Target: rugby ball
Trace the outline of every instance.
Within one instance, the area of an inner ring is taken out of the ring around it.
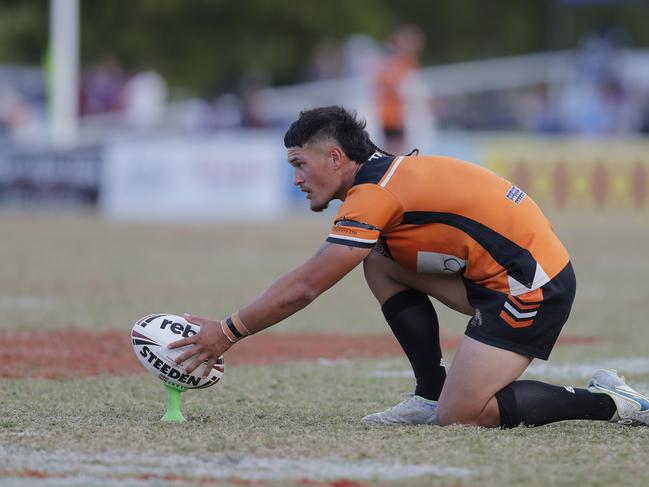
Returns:
[[[188,373],[185,366],[191,364],[192,358],[183,364],[176,364],[175,359],[187,350],[189,346],[171,350],[166,347],[172,342],[195,335],[200,331],[200,326],[189,322],[182,317],[168,314],[152,314],[142,318],[135,323],[131,332],[132,344],[136,355],[145,368],[151,373],[166,383],[181,389],[203,389],[218,383],[224,374],[224,361],[222,355],[209,373],[206,378],[202,378],[207,363],[200,364],[192,373]]]

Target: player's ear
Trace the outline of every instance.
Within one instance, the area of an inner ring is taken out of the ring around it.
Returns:
[[[332,162],[334,169],[339,169],[343,162],[345,155],[341,148],[337,146],[333,146],[330,151],[329,157]]]

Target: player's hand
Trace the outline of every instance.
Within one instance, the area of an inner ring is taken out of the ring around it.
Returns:
[[[169,344],[168,349],[174,349],[189,345],[193,345],[176,359],[176,363],[180,364],[192,358],[193,359],[186,368],[187,372],[191,373],[203,362],[208,361],[203,375],[205,378],[223,353],[229,349],[232,344],[223,333],[220,322],[187,314],[184,314],[184,318],[189,322],[200,326],[200,332],[193,336],[179,340]]]

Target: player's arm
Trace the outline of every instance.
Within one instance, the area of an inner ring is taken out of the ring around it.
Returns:
[[[240,318],[251,333],[255,333],[281,321],[307,306],[321,294],[335,284],[359,264],[369,253],[371,249],[336,244],[325,242],[315,255],[299,266],[278,279],[258,298],[239,312]]]
[[[332,286],[359,264],[369,253],[371,249],[326,242],[314,255],[305,262],[276,280],[270,287],[255,300],[233,315],[220,322],[186,315],[187,319],[201,326],[201,331],[195,336],[171,343],[170,348],[176,348],[192,344],[194,346],[178,357],[177,362],[181,363],[193,357],[195,358],[186,369],[190,372],[207,359],[209,365],[204,369],[208,372],[213,364],[231,345],[244,336],[258,332],[283,320],[305,307],[321,294]]]

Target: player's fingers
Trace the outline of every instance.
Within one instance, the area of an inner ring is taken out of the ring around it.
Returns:
[[[193,344],[198,340],[197,335],[194,336],[178,340],[171,343],[167,346],[168,349],[172,349],[179,348],[184,346]]]
[[[203,378],[207,378],[216,363],[217,359],[218,358],[211,358],[213,359],[209,359],[206,365],[205,369],[203,373]]]
[[[204,318],[192,315],[188,313],[184,313],[183,317],[189,322],[200,326],[204,326],[206,322],[211,321],[211,320]]]
[[[204,353],[199,354],[197,358],[190,363],[186,368],[187,373],[192,373],[198,366],[206,360],[209,356],[206,352],[202,352]]]
[[[201,353],[201,348],[197,346],[193,346],[179,356],[175,360],[177,364],[181,364],[192,357],[200,353]]]

